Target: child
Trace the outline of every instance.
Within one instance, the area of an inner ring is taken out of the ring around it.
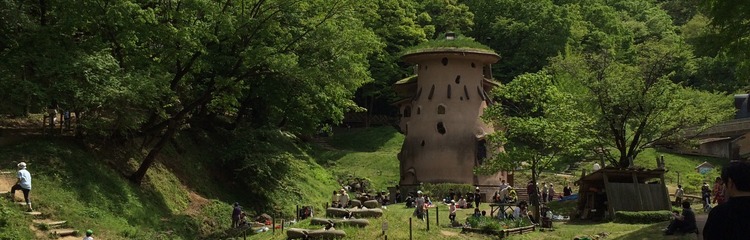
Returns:
[[[83,240],[94,240],[93,236],[92,238],[93,232],[93,231],[89,229],[89,230],[86,231],[86,237],[83,238]]]
[[[455,222],[457,208],[456,207],[455,200],[451,200],[450,206],[449,208],[450,212],[449,214],[449,218],[451,222],[451,223]]]

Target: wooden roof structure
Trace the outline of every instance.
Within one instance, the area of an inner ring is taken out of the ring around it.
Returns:
[[[600,217],[606,216],[610,218],[614,216],[615,211],[643,211],[666,210],[672,209],[664,179],[664,174],[666,170],[660,169],[626,168],[626,169],[606,167],[588,174],[583,173],[580,179],[575,182],[579,187],[579,197],[578,208],[581,214],[581,218]],[[604,214],[606,211],[608,215]]]

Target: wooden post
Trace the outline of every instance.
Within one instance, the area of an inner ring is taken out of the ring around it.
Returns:
[[[665,208],[664,206],[663,210],[671,210],[671,206],[669,197],[669,193],[666,187],[665,182],[664,174],[663,171],[660,175],[661,187],[662,185],[663,192],[666,197],[662,197],[663,201]]]
[[[284,227],[285,220],[283,218],[281,221],[281,230],[283,233]]]
[[[272,217],[272,233],[275,234],[275,213]]]
[[[439,207],[436,206],[436,212],[435,210],[436,220],[436,225],[439,229],[440,224],[439,226]]]
[[[299,213],[299,205],[296,205],[295,220],[295,221],[299,221],[299,216],[300,218]],[[283,228],[283,225],[282,226]]]
[[[410,216],[409,221],[409,239],[412,240],[412,219]]]
[[[607,197],[608,201],[607,202],[610,220],[614,218],[615,211],[614,213],[613,200],[614,200],[610,194],[611,190],[612,190],[609,182],[608,179],[606,172],[602,172],[603,178],[605,185],[605,190]]]
[[[639,204],[637,205],[641,207],[642,208],[637,210],[641,211],[644,210],[643,208],[645,204],[644,203],[640,189],[637,177],[635,172],[633,172],[631,173],[634,185],[634,188],[638,197]]]
[[[430,229],[430,226],[429,211],[427,208],[425,211],[426,217],[425,215],[427,226],[427,231],[431,230]]]

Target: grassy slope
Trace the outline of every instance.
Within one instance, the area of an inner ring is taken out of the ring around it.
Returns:
[[[171,147],[163,152],[160,162],[167,162],[169,166],[158,163],[150,169],[143,185],[139,187],[127,182],[118,171],[113,170],[111,163],[119,161],[90,153],[69,141],[44,139],[40,138],[0,147],[0,165],[4,171],[22,159],[28,163],[34,178],[34,187],[32,194],[35,209],[48,214],[50,218],[67,220],[69,225],[80,230],[94,229],[98,238],[107,239],[193,239],[222,231],[230,225],[228,215],[231,210],[230,202],[238,201],[248,209],[257,204],[242,197],[243,189],[232,189],[231,185],[223,184],[212,177],[210,167],[216,160],[209,149],[216,146],[194,146],[187,140],[180,141],[185,152],[179,154]],[[271,215],[275,211],[291,217],[296,204],[314,204],[319,207],[328,199],[328,189],[335,183],[330,173],[321,167],[301,149],[286,149],[294,158],[287,160],[292,172],[283,180],[283,186],[265,194],[276,200],[273,204],[276,209],[261,209]],[[0,225],[7,226],[9,232],[28,234],[28,224],[4,224],[0,218]],[[135,154],[128,163],[131,167],[138,166],[135,160],[143,157]],[[298,146],[288,139],[275,145],[282,146]]]
[[[358,129],[353,129],[338,133],[329,139],[329,143],[339,151],[327,150],[319,150],[316,154],[319,162],[330,169],[337,176],[341,176],[345,177],[349,175],[366,178],[371,181],[375,189],[385,190],[386,187],[397,185],[399,176],[399,163],[397,157],[404,139],[404,136],[391,127],[376,127],[378,128]]]

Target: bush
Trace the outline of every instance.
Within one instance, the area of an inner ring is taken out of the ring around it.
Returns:
[[[668,221],[672,219],[672,212],[665,210],[659,211],[642,211],[638,212],[618,211],[615,214],[615,222],[622,223],[628,223],[632,224],[643,223],[641,224],[654,223]]]
[[[452,188],[456,194],[464,194],[468,192],[473,192],[473,186],[468,184],[458,184],[446,183],[436,184],[424,183],[421,189],[423,193],[432,198],[434,203],[436,199],[437,200],[441,200],[448,196]]]
[[[479,217],[468,217],[467,222],[471,228],[478,229],[486,230],[499,231],[510,228],[514,228],[523,227],[531,225],[531,223],[529,220],[525,219],[514,220],[510,219],[499,220],[495,218],[484,216]]]

